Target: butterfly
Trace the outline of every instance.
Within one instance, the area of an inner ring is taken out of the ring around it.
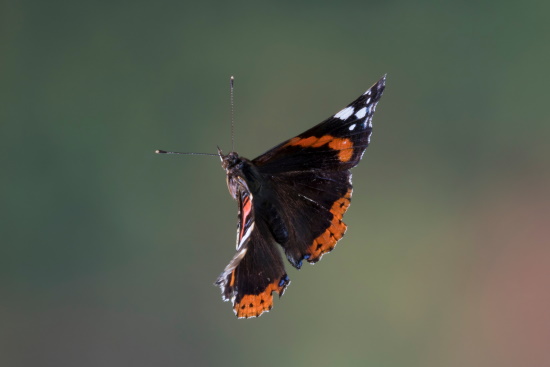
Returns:
[[[385,87],[385,75],[361,96],[334,115],[303,133],[278,145],[252,160],[239,156],[235,151],[224,155],[218,147],[218,153],[227,176],[227,183],[230,194],[238,203],[238,217],[236,253],[215,283],[221,288],[223,301],[232,301],[234,313],[240,318],[256,317],[272,308],[274,291],[281,297],[290,282],[278,246],[282,248],[287,259],[295,268],[300,269],[304,261],[314,264],[325,254],[331,251],[344,235],[347,227],[342,220],[350,204],[352,194],[351,169],[358,164],[370,142],[372,131],[372,118]]]

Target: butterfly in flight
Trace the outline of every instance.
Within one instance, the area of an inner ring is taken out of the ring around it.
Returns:
[[[273,291],[282,296],[290,281],[277,245],[281,246],[288,260],[295,268],[300,269],[304,260],[312,264],[318,262],[323,255],[331,251],[343,236],[347,227],[342,220],[350,204],[352,194],[351,169],[358,164],[370,142],[373,114],[385,88],[385,75],[361,96],[339,112],[303,133],[278,145],[252,160],[240,156],[234,151],[224,155],[218,147],[218,153],[227,176],[227,183],[230,194],[239,204],[236,253],[215,283],[221,288],[223,300],[232,302],[235,314],[240,318],[258,317],[273,307]],[[160,150],[156,153],[172,153]]]

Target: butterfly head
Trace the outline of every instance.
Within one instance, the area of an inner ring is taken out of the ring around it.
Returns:
[[[218,148],[218,154],[222,163],[222,168],[227,171],[229,171],[235,167],[240,163],[242,162],[242,160],[236,152],[231,152],[226,155],[224,155],[219,147]]]

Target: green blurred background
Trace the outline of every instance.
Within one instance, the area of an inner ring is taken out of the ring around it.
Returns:
[[[5,1],[0,2],[0,127],[1,143],[0,366],[11,366],[539,366],[550,365],[550,202],[548,90],[550,79],[550,3],[546,1],[341,1],[292,2],[80,1]],[[228,76],[236,76],[236,151],[250,158],[322,121],[361,94],[387,72],[387,88],[375,115],[373,141],[360,166],[353,170],[355,189],[345,239],[315,267],[288,270],[293,283],[271,312],[253,320],[238,320],[213,283],[234,252],[237,207],[228,194],[219,159],[153,155],[155,149],[214,152],[217,143],[227,152],[230,148]]]

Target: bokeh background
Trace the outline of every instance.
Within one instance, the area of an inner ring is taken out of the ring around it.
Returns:
[[[1,143],[0,366],[550,366],[550,202],[548,88],[550,81],[550,3],[546,1],[303,1],[240,1],[218,2],[158,1],[5,1],[0,2],[0,127]],[[354,169],[355,195],[345,220],[349,226],[345,239],[317,265],[289,271],[292,283],[271,312],[253,320],[237,320],[213,283],[234,252],[237,208],[228,193],[218,158],[153,155],[155,149],[214,152],[217,145],[230,150],[229,75],[236,75],[236,149],[251,159],[274,145],[301,132],[341,109],[387,72],[387,90],[376,111],[373,139],[361,165]]]

